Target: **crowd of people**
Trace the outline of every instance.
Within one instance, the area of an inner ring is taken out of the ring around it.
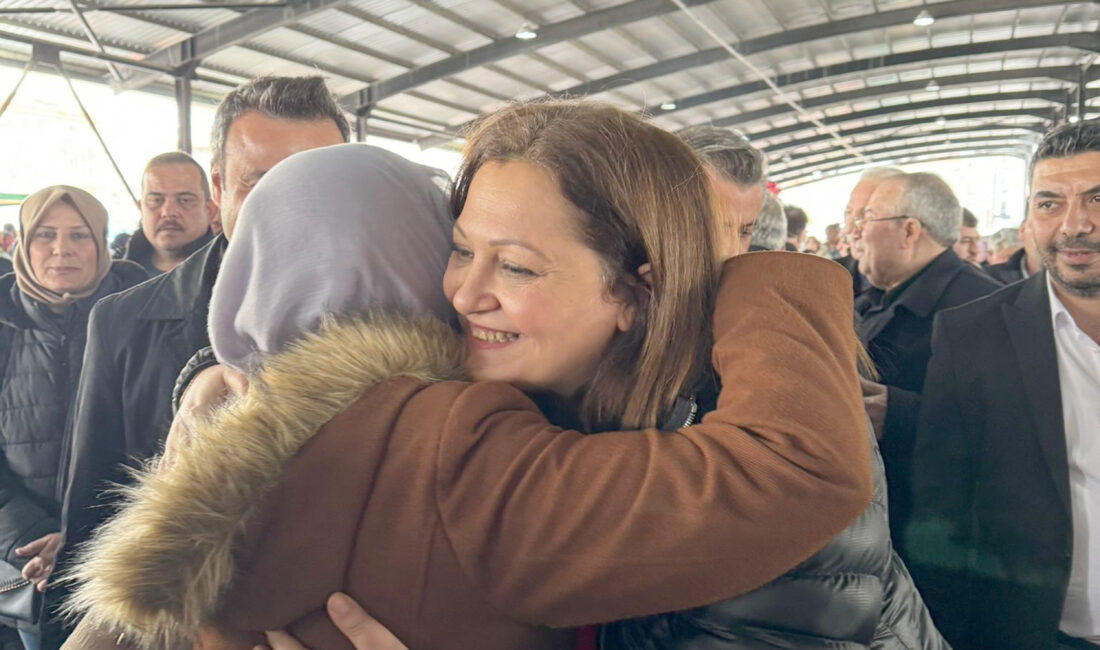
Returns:
[[[210,174],[183,152],[158,154],[142,172],[140,228],[125,241],[107,242],[108,213],[94,196],[73,185],[50,186],[25,198],[13,233],[12,270],[0,279],[0,535],[5,547],[0,617],[27,650],[174,648],[295,650],[437,648],[604,650],[735,648],[1100,649],[1100,122],[1086,120],[1048,132],[1030,162],[1026,220],[1018,232],[998,232],[987,256],[975,219],[938,175],[878,167],[864,172],[822,242],[806,235],[808,213],[771,192],[765,155],[737,132],[703,125],[671,133],[634,114],[589,99],[517,103],[482,117],[468,135],[456,178],[365,144],[352,143],[344,114],[321,78],[265,77],[235,88],[216,108]]]

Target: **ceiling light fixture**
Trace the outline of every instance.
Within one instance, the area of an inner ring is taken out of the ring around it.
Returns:
[[[1069,123],[1074,123],[1072,124],[1078,123],[1080,118],[1076,115],[1070,115],[1068,119]]]
[[[920,27],[928,27],[935,23],[935,17],[926,9],[922,9],[913,20],[913,24]]]
[[[515,34],[516,39],[527,40],[535,39],[537,35],[536,27],[532,24],[528,22],[524,22],[520,27]]]
[[[947,121],[945,117],[941,116],[936,120],[936,124],[941,127],[946,125]]]
[[[668,101],[660,105],[661,110],[666,111],[673,111],[677,109],[677,104],[673,101]]]
[[[812,178],[818,179],[822,177],[824,173],[820,170],[814,170],[812,174]]]
[[[931,92],[935,92],[940,90],[940,86],[937,81],[933,77],[928,83],[925,88],[925,91]]]
[[[792,161],[792,157],[789,153],[782,155],[781,161],[788,164]]]

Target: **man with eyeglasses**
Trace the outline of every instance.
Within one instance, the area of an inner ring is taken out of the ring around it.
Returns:
[[[902,174],[901,169],[886,167],[878,167],[864,171],[851,192],[848,203],[845,209],[842,236],[849,247],[846,255],[835,260],[847,269],[853,278],[853,292],[857,298],[872,289],[868,281],[859,271],[858,265],[863,250],[854,237],[855,219],[861,215],[874,191],[885,179]],[[876,290],[869,298],[877,300],[881,293]]]
[[[929,173],[891,175],[880,183],[871,196],[864,210],[853,221],[855,245],[861,249],[859,270],[882,295],[877,301],[859,300],[860,332],[883,383],[864,382],[865,405],[878,435],[887,475],[891,529],[896,545],[900,540],[901,526],[909,514],[910,463],[922,388],[931,351],[933,317],[941,310],[961,305],[993,292],[1002,285],[959,258],[952,250],[962,222],[962,207],[952,190],[939,176]]]
[[[170,271],[213,238],[211,223],[218,210],[212,199],[206,175],[201,166],[185,152],[169,152],[154,157],[147,164],[142,176],[142,196],[138,204],[141,214],[141,225],[131,238],[124,257],[141,265],[152,277]]]

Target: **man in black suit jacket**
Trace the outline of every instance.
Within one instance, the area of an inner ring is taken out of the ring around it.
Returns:
[[[1008,285],[1030,277],[1038,273],[1041,269],[1041,262],[1040,255],[1034,245],[1034,240],[1029,231],[1029,226],[1026,220],[1019,230],[1024,247],[1012,254],[1006,262],[989,266],[985,270],[990,276],[1002,283]]]
[[[941,631],[957,650],[996,648],[1047,649],[1100,647],[1100,461],[1100,272],[1100,123],[1093,121],[1056,129],[1040,143],[1033,167],[1028,219],[1045,271],[976,302],[941,313],[937,318],[913,458],[913,516],[906,528],[907,561]]]
[[[873,193],[861,218],[856,220],[856,239],[863,249],[859,268],[880,292],[867,292],[855,301],[860,320],[860,333],[884,385],[865,384],[869,412],[878,432],[890,490],[891,527],[896,545],[900,540],[900,524],[908,515],[910,458],[925,371],[929,359],[933,317],[939,311],[966,303],[997,290],[1001,285],[955,255],[951,246],[958,234],[963,211],[950,187],[936,175],[919,173],[898,175],[884,179]]]

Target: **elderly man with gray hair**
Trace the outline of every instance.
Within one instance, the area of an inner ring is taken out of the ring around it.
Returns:
[[[951,187],[939,176],[929,173],[891,175],[878,184],[861,214],[854,219],[854,240],[862,251],[858,268],[882,294],[877,300],[859,300],[860,331],[883,384],[864,383],[865,401],[881,445],[890,491],[891,528],[896,544],[910,509],[910,466],[921,393],[930,356],[933,319],[938,312],[990,294],[1002,285],[962,260],[952,250],[962,222],[962,208]]]
[[[721,209],[719,231],[721,239],[718,248],[724,260],[749,250],[751,238],[764,200],[767,164],[763,153],[751,145],[747,138],[733,130],[703,125],[687,127],[676,134],[707,163],[707,172],[709,176]]]
[[[787,232],[787,221],[783,206],[777,197],[766,192],[764,198],[763,206],[756,220],[750,241],[749,251],[776,251],[783,250]]]

